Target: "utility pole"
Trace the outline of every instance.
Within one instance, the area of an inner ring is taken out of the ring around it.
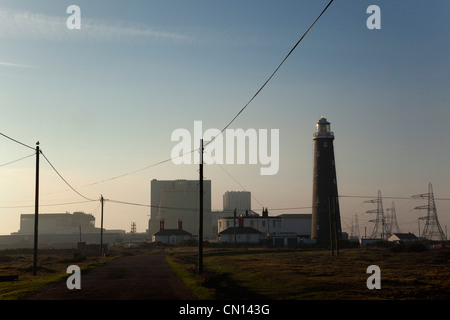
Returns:
[[[104,203],[104,199],[102,195],[101,196],[100,200],[101,202],[101,229],[100,246],[100,256],[102,259],[103,255],[103,215]]]
[[[236,213],[237,215],[236,210],[237,210],[235,207],[233,217],[233,221],[234,237],[234,250],[236,250],[236,222],[235,224],[236,220],[235,222],[236,218]]]
[[[35,201],[35,209],[34,230],[34,242],[33,263],[33,276],[36,276],[37,272],[37,262],[38,240],[38,225],[39,203],[39,153],[40,155],[39,140],[36,144],[36,168]]]
[[[200,182],[199,191],[199,222],[198,245],[198,274],[202,274],[203,272],[203,139],[201,139],[200,144],[200,148],[199,153],[200,151],[199,178]]]

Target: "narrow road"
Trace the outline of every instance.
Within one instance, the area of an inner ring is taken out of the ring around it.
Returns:
[[[86,272],[81,271],[81,289],[68,289],[66,285],[66,281],[51,284],[28,296],[24,299],[31,300],[191,300],[196,299],[195,295],[187,288],[181,279],[179,279],[165,259],[165,255],[155,255],[129,256],[116,259]]]

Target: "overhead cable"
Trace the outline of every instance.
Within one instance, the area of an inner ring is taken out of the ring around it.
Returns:
[[[92,199],[91,199],[85,196],[80,193],[69,184],[66,179],[64,179],[60,173],[58,171],[48,159],[42,151],[39,152],[43,155],[43,156],[45,159],[53,169],[64,182],[76,193],[83,198],[90,201],[97,201]]]
[[[86,201],[70,202],[61,203],[49,204],[41,204],[38,206],[43,207],[60,206],[64,205],[68,205],[86,203],[95,201],[99,201],[97,200],[90,200]],[[36,206],[34,205],[30,205],[26,206],[1,206],[0,209],[9,209],[26,208],[33,208]]]
[[[5,137],[6,138],[11,140],[21,145],[31,149],[34,150],[36,149],[26,144],[12,138],[2,133],[0,133],[0,135]]]
[[[226,126],[222,129],[220,133],[211,140],[205,143],[204,148],[215,139],[218,135],[223,133],[236,119],[247,107],[256,97],[263,89],[281,67],[287,59],[292,53],[310,30],[316,23],[325,12],[334,0],[331,0],[315,20],[288,53],[278,66],[272,73],[269,77],[257,91],[253,96],[241,109]],[[184,154],[158,162],[148,166],[126,173],[107,179],[99,181],[83,186],[85,187],[102,183],[120,178],[129,175],[163,164],[172,160],[192,153],[199,150],[195,149]]]
[[[301,37],[285,57],[264,83],[263,84],[257,91],[253,96],[244,106],[234,117],[222,130],[220,133],[221,135],[235,120],[247,107],[256,97],[273,77],[281,67],[287,59],[300,43],[306,35],[315,24],[325,12],[334,0],[331,0],[316,19]],[[205,144],[205,146],[212,142],[213,141],[215,137],[214,138]]]
[[[19,161],[36,155],[35,154],[34,152],[33,154],[26,156],[16,160],[12,161],[9,162],[1,165],[0,166],[1,167],[14,163]]]

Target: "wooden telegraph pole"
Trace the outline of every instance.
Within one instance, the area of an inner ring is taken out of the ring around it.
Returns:
[[[103,256],[103,218],[104,200],[103,196],[102,194],[100,199],[101,203],[101,229],[100,246],[100,258],[104,257]]]
[[[200,180],[199,195],[199,223],[198,244],[198,274],[202,274],[203,272],[203,139],[201,139],[200,144],[200,166],[199,175]]]
[[[33,262],[33,276],[36,276],[37,272],[37,262],[38,240],[38,225],[39,203],[39,156],[40,152],[39,143],[38,141],[36,144],[36,168],[35,201],[35,209],[34,230],[34,241]]]

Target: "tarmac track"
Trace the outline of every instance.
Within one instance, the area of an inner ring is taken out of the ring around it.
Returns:
[[[130,256],[118,258],[86,272],[81,271],[81,289],[68,289],[65,281],[48,285],[36,292],[25,297],[25,300],[193,300],[198,298],[187,288],[183,282],[174,272],[165,259],[163,254],[151,255]]]

